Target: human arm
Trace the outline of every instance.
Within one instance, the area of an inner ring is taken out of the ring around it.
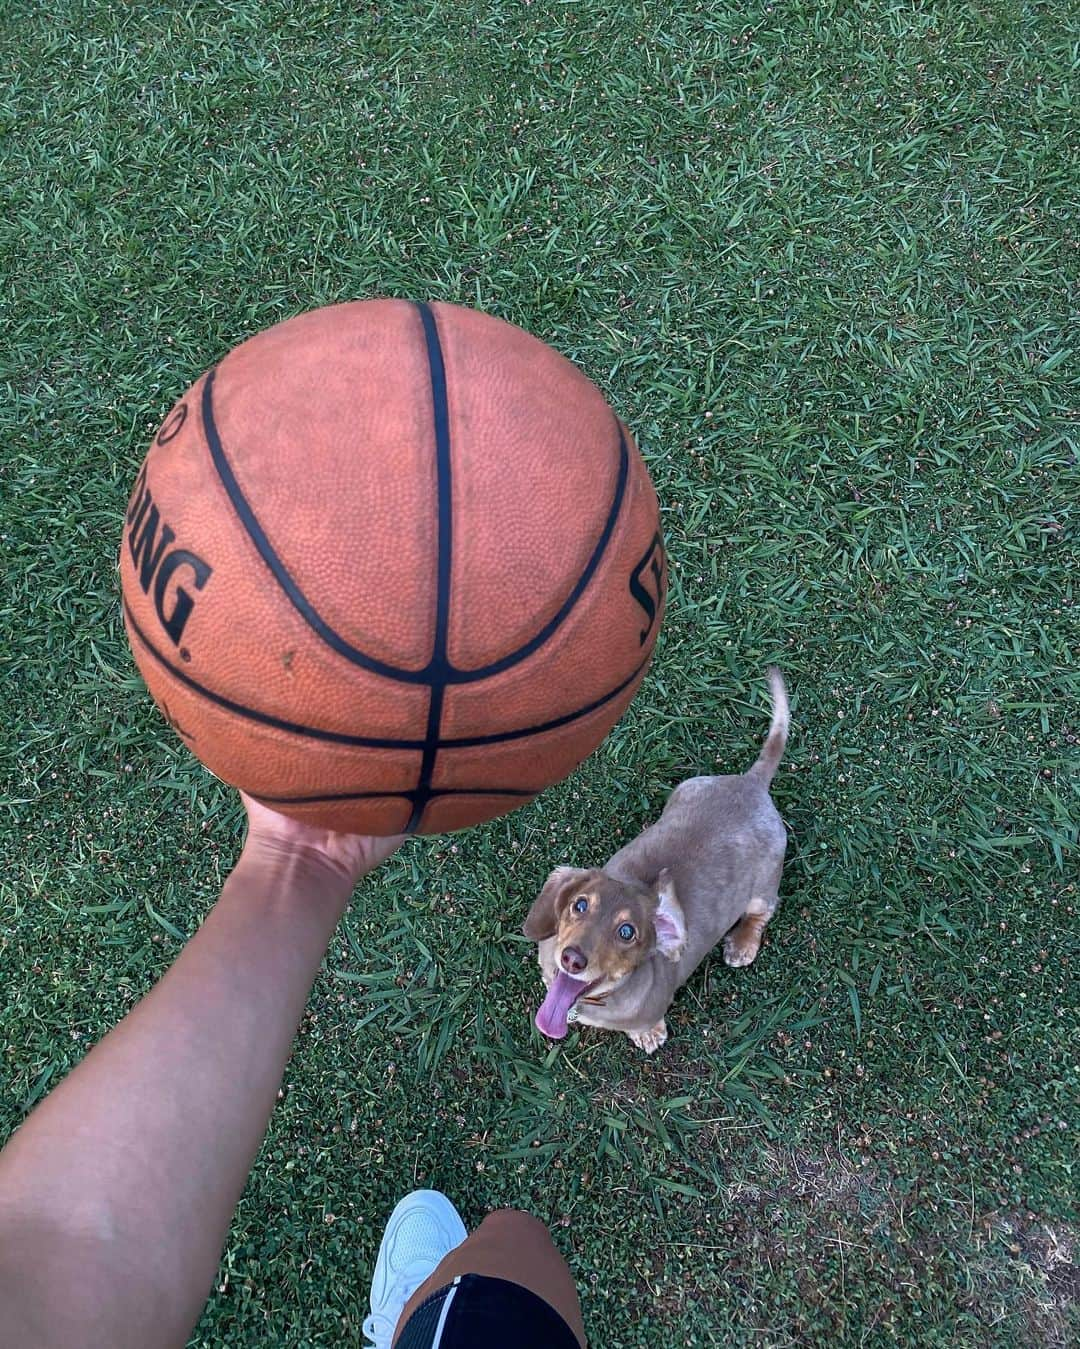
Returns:
[[[303,1007],[323,956],[358,879],[398,847],[402,839],[361,838],[313,830],[248,801],[249,831],[241,856],[208,917],[161,980],[32,1113],[0,1154],[0,1346],[22,1349],[149,1349],[184,1344],[209,1292],[231,1216],[266,1128]]]

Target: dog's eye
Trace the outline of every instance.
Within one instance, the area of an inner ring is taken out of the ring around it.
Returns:
[[[586,897],[582,896],[575,900],[573,907],[574,912],[579,913],[585,913],[588,909],[588,901]]]
[[[617,933],[620,939],[626,942],[632,941],[636,934],[635,928],[630,923],[624,923],[618,928]]]

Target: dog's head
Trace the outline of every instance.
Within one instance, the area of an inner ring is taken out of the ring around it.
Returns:
[[[655,952],[674,962],[681,957],[686,941],[686,923],[668,871],[661,872],[654,888],[616,880],[602,870],[559,867],[550,875],[525,920],[524,933],[536,941],[553,940],[552,956],[557,973],[536,1019],[537,1027],[550,1038],[562,1038],[567,1032],[567,1016],[574,1003],[583,996],[602,997],[617,987]]]

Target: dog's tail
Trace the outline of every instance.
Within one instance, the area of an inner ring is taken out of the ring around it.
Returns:
[[[749,771],[767,788],[776,772],[783,755],[787,740],[790,722],[789,706],[785,684],[780,671],[773,665],[766,670],[772,697],[772,719],[768,735],[757,760]]]

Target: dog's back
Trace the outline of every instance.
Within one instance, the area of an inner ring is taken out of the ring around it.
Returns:
[[[748,771],[740,775],[703,776],[686,780],[673,791],[659,819],[612,857],[603,869],[611,876],[651,885],[662,868],[670,871],[687,920],[690,938],[679,968],[680,984],[758,896],[776,895],[786,846],[786,830],[769,794],[769,786],[784,752],[791,718],[783,678],[774,666],[767,672],[773,699],[771,726],[758,758]]]

